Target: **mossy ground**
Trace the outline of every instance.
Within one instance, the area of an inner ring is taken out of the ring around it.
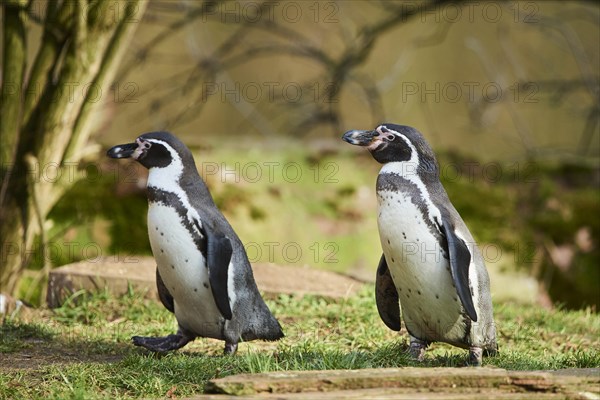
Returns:
[[[241,344],[238,354],[232,357],[222,355],[223,342],[200,338],[180,351],[161,356],[153,355],[133,346],[129,340],[132,335],[163,335],[175,331],[175,318],[159,305],[133,292],[119,300],[101,292],[92,296],[80,295],[77,302],[71,302],[56,310],[36,310],[26,319],[9,321],[0,327],[0,398],[112,398],[164,397],[169,391],[178,397],[201,393],[208,379],[234,374],[289,370],[344,369],[416,366],[464,366],[466,359],[466,351],[438,343],[431,346],[423,363],[415,363],[406,356],[408,339],[405,329],[399,335],[387,329],[377,316],[372,287],[367,287],[360,295],[341,300],[330,300],[311,296],[301,297],[283,295],[266,301],[284,326],[286,337],[277,343],[251,342]],[[600,317],[589,310],[575,311],[560,310],[548,311],[533,305],[506,303],[496,305],[495,311],[500,349],[499,356],[484,359],[484,365],[520,370],[600,367]]]

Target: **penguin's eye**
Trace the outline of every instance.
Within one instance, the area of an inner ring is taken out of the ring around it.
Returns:
[[[138,148],[146,150],[150,148],[152,145],[150,142],[145,140],[140,137],[139,136],[136,140],[137,145],[138,143]]]
[[[385,126],[379,126],[376,130],[376,135],[374,136],[380,136],[388,141],[392,141],[396,138],[395,137]]]

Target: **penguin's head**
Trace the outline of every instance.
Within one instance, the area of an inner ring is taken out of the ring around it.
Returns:
[[[155,168],[164,168],[177,161],[183,165],[191,161],[193,166],[193,158],[189,149],[178,139],[172,133],[160,131],[146,133],[139,136],[134,143],[123,144],[115,146],[107,151],[107,156],[113,158],[133,158],[148,169]]]
[[[352,130],[345,133],[341,139],[351,144],[366,147],[377,161],[383,164],[391,162],[403,162],[408,161],[417,163],[421,167],[427,170],[437,169],[437,163],[433,151],[420,132],[413,127],[386,123],[378,126],[373,130]]]

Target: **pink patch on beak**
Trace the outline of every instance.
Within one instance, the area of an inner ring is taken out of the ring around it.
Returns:
[[[138,160],[141,155],[143,154],[146,149],[150,148],[150,147],[149,143],[142,141],[139,137],[138,139],[137,137],[136,142],[138,146],[134,151],[131,157],[137,160]]]

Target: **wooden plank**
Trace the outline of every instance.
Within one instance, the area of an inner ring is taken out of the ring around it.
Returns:
[[[495,368],[388,368],[380,369],[314,371],[295,371],[258,374],[245,374],[227,377],[210,381],[207,387],[207,393],[217,393],[231,395],[304,394],[318,394],[351,391],[342,398],[359,398],[363,395],[368,399],[367,392],[354,393],[358,391],[371,390],[374,397],[378,397],[377,390],[389,389],[397,395],[404,393],[410,398],[420,398],[408,396],[426,393],[426,398],[515,398],[533,396],[537,398],[567,399],[576,398],[592,398],[597,394],[600,378],[596,373],[585,376],[563,376],[545,371],[511,371]],[[306,398],[302,395],[297,398]]]
[[[52,308],[60,306],[71,294],[79,290],[95,291],[106,289],[113,294],[119,296],[126,293],[130,284],[136,291],[145,291],[148,298],[158,299],[155,281],[155,272],[156,264],[152,257],[129,256],[116,260],[109,257],[101,259],[80,262],[67,265],[50,270],[47,295],[47,305]],[[259,289],[263,294],[270,295],[288,294],[293,295],[314,295],[332,298],[344,298],[357,293],[362,288],[364,283],[349,277],[331,272],[304,267],[283,266],[272,264],[255,264],[252,269]]]

